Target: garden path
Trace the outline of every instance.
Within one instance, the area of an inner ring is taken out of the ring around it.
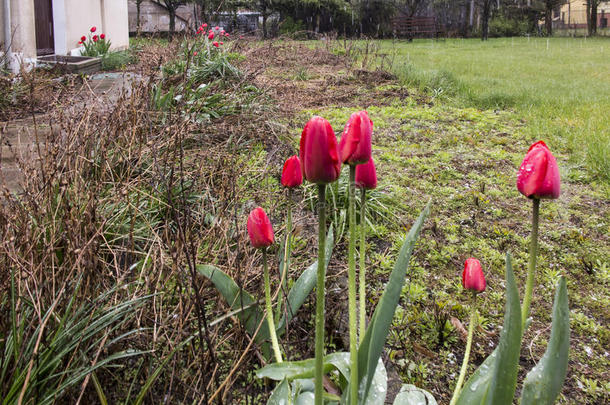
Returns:
[[[22,165],[18,162],[37,158],[44,150],[43,141],[52,131],[55,123],[49,114],[37,114],[36,116],[5,122],[0,122],[0,183],[11,192],[17,192],[21,190],[20,183],[23,177]],[[129,96],[132,88],[131,83],[140,80],[140,76],[132,73],[113,72],[96,74],[88,77],[76,92],[63,102],[64,111],[68,113],[77,113],[85,108],[108,109],[114,105],[122,94]]]

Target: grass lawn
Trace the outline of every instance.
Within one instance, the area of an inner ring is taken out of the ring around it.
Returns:
[[[403,83],[423,89],[433,96],[444,99],[457,106],[471,106],[483,109],[510,109],[515,111],[518,118],[524,120],[526,125],[522,127],[517,135],[531,141],[535,139],[548,139],[552,148],[568,151],[570,158],[570,175],[585,181],[598,180],[610,182],[610,38],[585,38],[500,38],[483,42],[477,39],[434,40],[416,40],[411,43],[403,41],[380,41],[381,52],[393,61],[392,69]]]

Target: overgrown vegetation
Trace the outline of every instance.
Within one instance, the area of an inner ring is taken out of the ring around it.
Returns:
[[[389,44],[334,42],[326,49],[312,49],[295,42],[237,44],[226,52],[200,53],[192,41],[157,44],[141,40],[137,52],[144,78],[107,110],[90,100],[72,111],[60,107],[43,119],[52,129],[41,151],[43,159],[20,159],[24,193],[4,192],[0,215],[0,258],[6,270],[0,278],[2,313],[10,314],[15,304],[16,334],[10,316],[0,319],[0,337],[17,336],[22,343],[40,338],[40,350],[15,362],[11,344],[2,345],[3,398],[25,366],[38,367],[61,341],[53,339],[75,310],[99,302],[91,317],[111,312],[123,303],[141,303],[87,337],[85,324],[74,331],[83,338],[59,360],[66,374],[45,375],[32,372],[25,390],[34,401],[43,399],[43,384],[51,390],[69,381],[73,384],[57,392],[57,401],[96,403],[104,396],[109,403],[162,402],[262,403],[271,388],[254,378],[252,370],[263,364],[259,346],[250,341],[229,307],[209,282],[196,275],[196,264],[212,263],[255,297],[262,297],[261,258],[249,248],[245,231],[246,214],[256,205],[264,206],[274,223],[280,223],[284,208],[278,180],[282,162],[295,151],[302,126],[313,113],[325,116],[337,131],[355,109],[367,109],[374,124],[374,155],[380,183],[369,206],[371,223],[368,308],[373,308],[389,275],[404,234],[429,197],[435,204],[413,259],[389,336],[386,363],[404,381],[426,388],[440,400],[448,401],[462,355],[462,329],[469,309],[460,295],[459,274],[464,258],[475,254],[483,263],[489,286],[481,301],[481,328],[474,342],[471,369],[482,362],[497,341],[502,314],[504,251],[511,250],[518,284],[523,285],[527,257],[528,215],[514,186],[516,169],[532,138],[545,137],[556,151],[564,185],[561,199],[542,207],[541,249],[533,323],[525,337],[533,342],[521,355],[522,369],[531,369],[548,340],[552,290],[560,274],[566,275],[570,295],[573,337],[569,377],[559,403],[597,404],[609,401],[605,351],[610,339],[607,316],[609,276],[607,227],[610,222],[607,184],[591,166],[584,167],[577,151],[561,134],[569,130],[576,139],[585,133],[588,116],[603,133],[602,89],[590,89],[591,76],[582,76],[564,86],[588,85],[579,96],[587,103],[573,116],[568,107],[577,105],[578,93],[564,106],[568,118],[543,116],[552,110],[557,88],[538,96],[549,105],[522,122],[529,96],[490,75],[490,70],[464,78],[459,66],[471,66],[457,56],[464,51],[452,42],[431,44],[447,48],[432,61],[447,72],[428,80],[422,60],[430,43],[413,43],[393,59]],[[328,348],[345,349],[345,263],[332,259],[329,267]],[[291,360],[313,356],[313,302],[307,299],[285,331],[282,349]],[[304,190],[305,201],[295,205],[292,280],[301,274],[313,249],[311,190]],[[372,70],[377,57],[389,68],[408,56],[412,63],[409,75]],[[492,63],[512,45],[492,41],[484,47]],[[334,219],[338,252],[345,250],[340,214]],[[487,100],[493,83],[503,92],[498,99],[518,98],[507,104]],[[545,84],[536,69],[524,69],[525,83]],[[344,182],[328,200],[340,208],[345,202]],[[11,274],[15,275],[15,299],[10,298]],[[542,41],[533,56],[545,51]],[[272,282],[279,280],[272,264]],[[555,78],[566,70],[555,68]],[[594,112],[585,116],[585,105]]]

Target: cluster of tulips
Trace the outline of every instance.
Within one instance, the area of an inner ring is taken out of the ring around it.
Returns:
[[[78,42],[78,44],[84,48],[81,52],[81,55],[86,56],[98,56],[105,55],[108,51],[110,49],[111,43],[110,41],[106,39],[106,35],[103,32],[99,35],[95,34],[97,30],[97,26],[92,26],[89,31],[90,31],[87,36],[82,36]]]
[[[280,182],[289,192],[285,237],[280,256],[280,286],[273,298],[277,298],[286,281],[290,260],[290,236],[292,232],[291,195],[293,189],[300,186],[304,179],[318,186],[318,260],[301,275],[287,297],[286,309],[295,312],[316,284],[315,337],[315,358],[301,361],[284,361],[276,332],[282,333],[290,318],[285,316],[276,324],[280,314],[281,298],[277,302],[277,311],[274,319],[267,255],[267,248],[275,242],[272,225],[265,211],[259,206],[248,215],[247,228],[252,245],[262,251],[264,280],[265,311],[252,312],[258,301],[248,294],[244,296],[225,274],[211,266],[203,266],[199,271],[212,280],[253,335],[263,344],[270,339],[275,361],[257,371],[257,377],[279,381],[268,403],[309,403],[384,404],[387,387],[386,371],[380,357],[403,286],[412,251],[430,207],[429,202],[406,237],[386,287],[367,327],[366,318],[365,232],[366,228],[365,213],[366,191],[377,187],[376,169],[371,155],[373,124],[365,110],[351,115],[338,142],[331,125],[322,117],[313,117],[305,126],[301,135],[299,156],[293,156],[285,161]],[[498,346],[464,385],[474,330],[477,323],[476,297],[486,289],[486,282],[480,262],[475,258],[466,259],[462,275],[462,287],[472,293],[471,311],[464,359],[450,404],[512,404],[516,389],[519,356],[523,335],[531,321],[529,317],[538,249],[538,225],[540,199],[556,199],[560,192],[559,171],[554,157],[544,142],[538,141],[530,147],[518,172],[517,189],[532,201],[533,215],[529,265],[524,299],[521,305],[509,253],[506,257],[506,307],[503,328]],[[326,186],[339,178],[342,164],[349,165],[348,208],[349,229],[348,270],[349,353],[325,353],[324,340],[325,272],[332,249],[332,228],[326,232]],[[566,376],[569,345],[569,312],[565,280],[560,277],[553,307],[553,324],[547,351],[536,367],[528,373],[523,385],[521,404],[552,404],[558,396]],[[431,393],[405,383],[393,404],[437,404]],[[356,289],[356,239],[355,188],[361,189],[359,289]],[[335,373],[339,394],[325,390],[324,379],[331,372]],[[242,309],[235,305],[238,300],[242,302]],[[265,318],[267,328],[261,328]]]
[[[224,44],[223,39],[227,39],[231,36],[229,33],[217,26],[212,28],[208,30],[208,23],[202,23],[199,27],[196,33],[199,35],[205,36],[209,41],[213,41],[212,44],[214,47],[218,48]]]

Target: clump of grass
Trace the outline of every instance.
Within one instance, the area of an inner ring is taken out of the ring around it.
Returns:
[[[107,71],[120,70],[131,64],[137,63],[137,58],[134,53],[129,50],[122,51],[110,52],[102,56],[102,70]]]

